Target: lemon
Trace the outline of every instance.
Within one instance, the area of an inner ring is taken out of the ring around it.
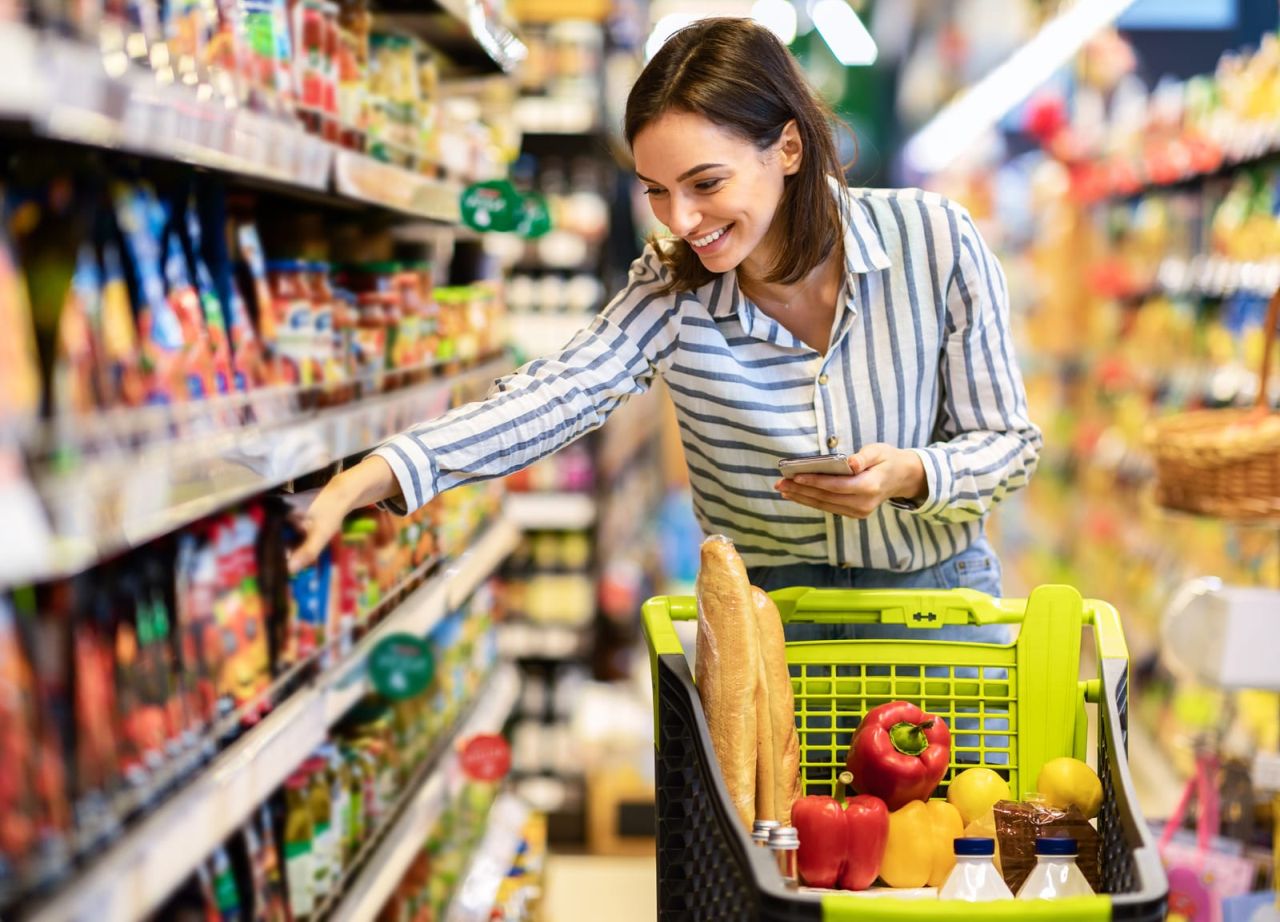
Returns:
[[[966,826],[989,812],[998,801],[1012,799],[1008,783],[992,769],[975,767],[967,769],[956,776],[948,787],[947,799],[959,812]]]
[[[1085,762],[1069,757],[1060,757],[1044,764],[1037,778],[1038,791],[1050,805],[1062,809],[1077,807],[1087,820],[1096,817],[1100,808],[1103,794],[1101,784],[1095,772]]]

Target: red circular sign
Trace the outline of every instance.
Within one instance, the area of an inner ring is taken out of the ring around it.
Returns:
[[[504,777],[510,769],[512,759],[510,746],[503,736],[495,734],[479,734],[472,737],[465,743],[460,758],[462,769],[470,780],[485,782],[496,781]]]

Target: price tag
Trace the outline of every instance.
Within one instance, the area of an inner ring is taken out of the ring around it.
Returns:
[[[523,208],[521,198],[508,180],[493,180],[470,185],[463,191],[460,205],[463,221],[476,231],[511,231],[516,229],[520,222]]]
[[[370,653],[368,660],[369,677],[374,689],[382,696],[391,700],[401,700],[414,697],[424,692],[430,684],[434,674],[434,657],[429,644],[423,639],[407,633],[397,633],[381,640]]]
[[[479,734],[472,737],[465,743],[460,756],[460,764],[464,773],[469,780],[480,782],[492,782],[503,778],[510,770],[512,758],[510,746],[500,734]]]

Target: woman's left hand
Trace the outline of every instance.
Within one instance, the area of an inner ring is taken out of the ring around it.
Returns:
[[[874,443],[866,446],[849,458],[850,475],[816,474],[800,474],[793,478],[780,480],[774,485],[784,498],[815,509],[844,516],[862,519],[869,517],[884,502],[892,498],[923,500],[928,488],[922,461],[917,453],[882,443]]]

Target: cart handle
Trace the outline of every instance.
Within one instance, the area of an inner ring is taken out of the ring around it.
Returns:
[[[910,627],[927,629],[949,624],[976,624],[1021,623],[1024,604],[1020,601],[997,600],[976,590],[965,589],[943,590],[860,590],[853,594],[843,589],[816,589],[797,587],[770,592],[783,622],[904,624]],[[669,617],[674,620],[692,620],[697,618],[696,598],[691,596],[669,596]],[[857,609],[850,609],[850,598],[856,598]]]
[[[808,622],[905,624],[911,627],[932,628],[947,624],[1021,624],[1027,603],[1025,599],[996,599],[974,590],[959,589],[934,592],[909,590],[869,590],[856,592],[857,610],[849,609],[851,594],[846,590],[830,590],[795,587],[776,591],[770,594],[778,608],[784,624],[794,621]],[[643,614],[652,655],[684,653],[671,622],[675,620],[696,620],[697,602],[695,596],[668,596],[645,602]],[[1128,661],[1129,655],[1117,611],[1111,604],[1090,598],[1083,603],[1083,621],[1093,627],[1098,658]]]

